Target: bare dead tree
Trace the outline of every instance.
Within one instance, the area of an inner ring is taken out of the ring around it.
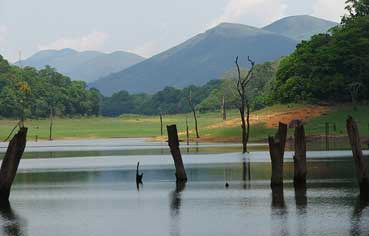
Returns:
[[[198,125],[196,112],[195,107],[192,101],[192,91],[190,90],[188,98],[189,105],[193,113],[195,124],[196,138],[200,138],[198,130]]]
[[[348,85],[348,89],[350,93],[352,102],[353,106],[354,104],[354,109],[356,110],[357,101],[359,97],[360,93],[361,88],[362,90],[363,84],[359,82],[353,82]]]
[[[53,140],[52,139],[52,135],[53,123],[53,108],[51,105],[50,110],[50,115],[49,119],[50,117],[49,132],[49,141]]]
[[[222,100],[222,108],[221,106],[222,112],[222,117],[224,121],[227,119],[226,110],[226,108],[225,95],[223,95]]]
[[[249,118],[250,114],[250,106],[249,101],[246,94],[246,88],[252,78],[252,74],[254,69],[255,64],[256,63],[249,58],[251,57],[248,57],[248,61],[251,65],[251,67],[247,74],[243,77],[242,77],[240,69],[238,62],[238,57],[237,55],[235,62],[235,63],[237,67],[238,76],[237,85],[237,89],[240,99],[240,104],[239,109],[241,118],[242,126],[242,135],[243,153],[247,153],[247,144],[249,140],[250,126]],[[246,109],[246,119],[245,116],[245,107]]]
[[[161,130],[160,128],[161,132],[161,136],[163,136],[163,121],[162,112],[160,112],[160,118]]]

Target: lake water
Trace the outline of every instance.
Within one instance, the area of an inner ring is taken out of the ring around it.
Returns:
[[[283,193],[272,195],[270,188],[270,163],[266,145],[251,145],[253,152],[245,156],[238,153],[240,146],[231,144],[211,144],[191,145],[188,151],[185,145],[182,149],[184,162],[189,180],[185,186],[176,186],[173,162],[165,143],[149,143],[141,139],[116,139],[106,140],[61,141],[29,143],[11,193],[11,209],[1,209],[0,214],[0,234],[5,235],[77,235],[81,236],[106,235],[260,235],[369,235],[369,207],[358,199],[358,192],[352,158],[350,151],[308,152],[308,169],[309,173],[306,194],[303,190],[295,192],[292,182],[293,172],[292,153],[287,151],[285,161],[285,184]],[[137,189],[135,181],[136,162],[140,160],[140,170],[144,173],[143,186]],[[0,144],[0,151],[4,151],[7,144]],[[229,188],[225,188],[225,182],[229,182]]]

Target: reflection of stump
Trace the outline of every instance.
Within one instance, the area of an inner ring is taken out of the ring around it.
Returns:
[[[351,228],[350,235],[364,235],[362,231],[362,227],[364,226],[365,228],[366,224],[366,222],[363,226],[361,223],[363,220],[363,218],[365,223],[366,221],[366,214],[363,215],[363,210],[369,206],[369,202],[368,199],[362,199],[362,197],[361,195],[357,198],[351,219]]]
[[[301,121],[297,124],[294,135],[295,139],[295,145],[294,166],[294,183],[295,187],[306,187],[306,177],[307,173],[306,156],[306,148],[305,133],[304,126]]]
[[[0,173],[0,201],[4,202],[8,202],[11,188],[13,182],[21,159],[26,145],[27,128],[22,127],[9,143],[6,153],[2,162]]]
[[[272,170],[271,185],[272,189],[275,186],[283,186],[283,162],[285,146],[287,134],[287,125],[282,123],[279,123],[279,128],[277,133],[276,134],[274,138],[270,136],[268,140],[269,142],[269,148],[272,165]]]
[[[0,214],[4,221],[8,222],[2,226],[3,228],[4,235],[13,236],[19,236],[23,235],[22,232],[21,221],[18,217],[13,211],[11,207],[9,202],[4,202],[0,204]]]
[[[187,178],[185,170],[182,159],[181,153],[179,147],[179,143],[177,129],[176,125],[170,125],[172,126],[167,126],[168,138],[168,142],[170,149],[174,162],[176,170],[176,176],[177,182],[180,181],[187,181]]]
[[[350,115],[347,120],[346,126],[351,146],[352,147],[353,157],[355,163],[357,176],[359,184],[360,190],[360,194],[362,198],[369,199],[369,174],[367,165],[363,156],[363,154],[361,146],[359,133],[357,124],[356,123]]]
[[[180,229],[179,219],[181,204],[182,200],[181,199],[181,192],[185,190],[186,182],[182,181],[177,181],[176,184],[176,189],[171,193],[170,198],[170,214],[171,224],[170,235],[180,235],[181,230]]]

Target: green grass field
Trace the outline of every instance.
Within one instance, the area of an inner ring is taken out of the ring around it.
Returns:
[[[158,116],[125,115],[117,118],[97,117],[66,119],[58,118],[54,119],[53,139],[59,139],[98,138],[137,137],[155,137],[160,136],[160,120]],[[307,135],[325,135],[325,122],[335,123],[337,128],[335,133],[331,127],[331,135],[345,135],[345,120],[349,114],[353,116],[359,125],[362,136],[368,136],[369,110],[369,106],[359,106],[356,110],[349,106],[332,107],[332,109],[321,116],[307,120],[306,131]],[[207,128],[208,126],[216,124],[222,124],[221,116],[219,112],[215,113],[202,113],[198,115],[200,135],[204,141],[237,141],[240,137],[241,127],[233,127]],[[37,135],[39,139],[48,139],[49,131],[49,119],[43,119],[41,120],[27,120],[26,125],[29,129],[29,140],[33,140]],[[163,117],[164,127],[164,136],[166,133],[166,129],[165,125],[173,124],[177,124],[179,132],[185,131],[185,126],[186,116],[188,119],[190,129],[194,129],[194,124],[192,114],[181,114],[179,115],[167,115]],[[275,133],[275,129],[266,128],[264,124],[261,123],[251,126],[251,140],[265,140],[267,136]],[[3,140],[7,137],[17,121],[13,120],[0,120],[0,139]],[[286,111],[305,106],[301,105],[278,105],[255,112],[254,114],[261,115],[268,112],[279,111]],[[236,110],[228,111],[228,119],[236,119],[240,116]],[[184,139],[185,135],[181,133],[180,138]],[[195,136],[191,131],[191,139]],[[290,130],[291,134],[294,130]]]

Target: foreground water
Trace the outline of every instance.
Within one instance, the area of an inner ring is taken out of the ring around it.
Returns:
[[[82,141],[74,142],[30,143],[26,151],[30,159],[23,159],[11,195],[11,209],[2,209],[0,225],[3,235],[165,235],[369,235],[369,209],[366,204],[359,201],[354,169],[350,151],[322,152],[309,152],[308,169],[309,173],[307,190],[295,192],[291,181],[293,174],[292,153],[286,153],[284,193],[273,196],[269,186],[270,170],[269,157],[262,145],[255,145],[256,152],[243,156],[233,152],[238,149],[238,145],[219,145],[207,144],[191,146],[189,150],[183,149],[184,161],[189,179],[185,186],[176,186],[171,156],[167,155],[166,144],[145,142],[141,139]],[[141,164],[141,169],[144,173],[144,184],[138,190],[135,183],[135,165],[138,160]],[[224,154],[214,154],[223,150]],[[225,188],[226,181],[230,186]]]

